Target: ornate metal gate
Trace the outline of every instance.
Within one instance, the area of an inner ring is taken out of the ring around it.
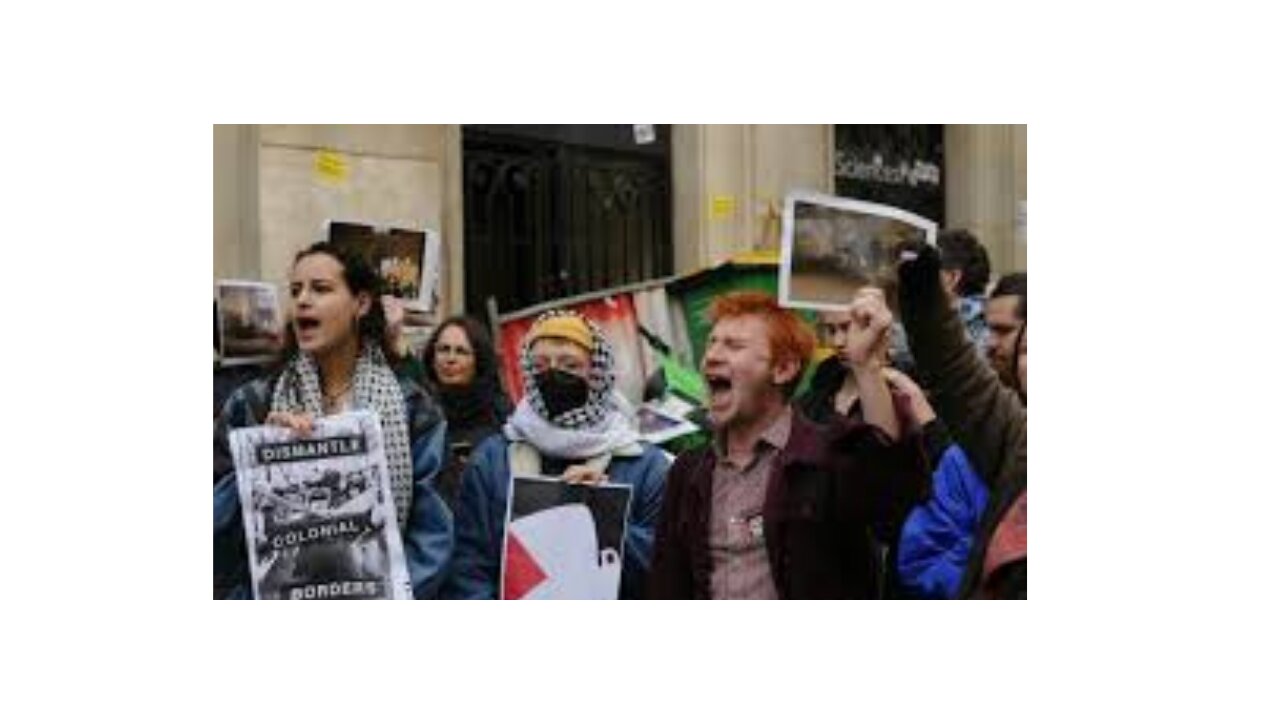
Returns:
[[[486,299],[493,295],[504,313],[557,298],[667,275],[672,270],[669,131],[658,125],[658,141],[640,147],[630,141],[631,126],[467,126],[464,130],[464,216],[467,312],[483,318]]]

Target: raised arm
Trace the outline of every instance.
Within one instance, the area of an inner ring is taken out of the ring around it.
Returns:
[[[896,441],[901,437],[902,431],[888,384],[882,374],[890,340],[890,330],[893,318],[879,289],[868,289],[859,293],[851,307],[852,318],[848,332],[848,339],[842,350],[856,382],[864,422],[878,428],[891,440]]]
[[[935,409],[982,477],[991,483],[1008,476],[1016,466],[1026,467],[1026,412],[1016,393],[1002,385],[997,375],[966,336],[959,316],[947,301],[939,276],[940,260],[935,249],[928,247],[921,250],[915,260],[904,261],[899,268],[900,285],[899,296],[903,322],[921,378],[933,397]]]

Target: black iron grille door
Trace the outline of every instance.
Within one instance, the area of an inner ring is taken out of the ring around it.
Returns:
[[[669,133],[660,125],[659,143],[632,148],[631,126],[502,126],[500,132],[469,125],[464,131],[464,184],[467,312],[484,318],[486,298],[493,296],[504,313],[546,301],[668,275],[672,270]]]

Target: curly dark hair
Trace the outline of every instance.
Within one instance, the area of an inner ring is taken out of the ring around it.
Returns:
[[[941,265],[944,270],[959,270],[961,274],[960,282],[957,287],[957,293],[962,296],[980,295],[984,293],[991,274],[989,257],[987,251],[974,234],[964,229],[953,229],[942,232],[937,239],[937,244],[941,257]]]
[[[377,343],[388,362],[394,362],[397,355],[387,331],[387,323],[381,302],[383,284],[380,276],[362,256],[344,247],[328,242],[318,242],[295,254],[294,265],[309,256],[320,254],[328,255],[342,266],[342,278],[352,294],[367,293],[371,299],[369,311],[358,321],[358,333],[362,343]],[[293,326],[290,322],[286,328],[284,350],[282,360],[291,358],[299,351]]]

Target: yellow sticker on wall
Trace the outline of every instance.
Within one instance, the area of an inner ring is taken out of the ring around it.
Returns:
[[[735,210],[735,198],[730,195],[717,195],[712,197],[711,217],[717,220],[731,218]]]
[[[349,170],[346,157],[341,153],[325,150],[316,153],[314,166],[317,177],[323,181],[334,184],[343,184],[347,179]]]

